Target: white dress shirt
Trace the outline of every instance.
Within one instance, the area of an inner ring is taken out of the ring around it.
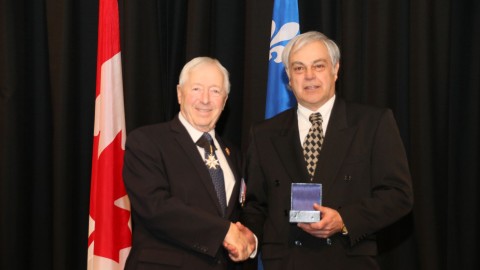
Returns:
[[[305,140],[309,130],[313,124],[309,120],[309,116],[313,113],[319,112],[322,116],[322,123],[323,135],[325,136],[329,120],[336,96],[335,95],[331,98],[322,106],[316,111],[312,111],[299,104],[298,105],[297,114],[298,120],[299,136],[301,145],[303,145],[304,140]]]
[[[209,133],[213,139],[216,149],[215,153],[220,163],[224,176],[226,197],[227,203],[227,207],[231,196],[235,183],[233,172],[229,166],[225,156],[218,142],[215,137],[215,130],[211,130],[207,133]],[[180,112],[179,117],[180,122],[184,125],[192,139],[195,144],[201,136],[202,136],[204,132],[198,130],[193,127],[185,118]],[[197,145],[197,148],[203,160],[205,156],[205,150],[201,147]]]

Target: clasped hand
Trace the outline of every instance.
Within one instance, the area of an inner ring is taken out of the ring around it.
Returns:
[[[228,252],[231,259],[236,262],[241,261],[248,259],[250,255],[254,252],[256,244],[255,238],[253,233],[249,229],[239,222],[234,223],[230,223],[230,227],[224,240],[223,245]]]

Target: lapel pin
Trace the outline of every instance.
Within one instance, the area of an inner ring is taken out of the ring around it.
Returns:
[[[230,151],[228,147],[227,148],[226,146],[225,151],[228,156],[230,156]]]

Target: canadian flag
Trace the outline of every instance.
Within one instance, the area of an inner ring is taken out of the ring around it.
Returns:
[[[93,153],[92,158],[92,167],[88,248],[88,270],[103,270],[124,269],[125,262],[131,247],[131,227],[130,204],[124,185],[122,177],[122,170],[126,135],[124,109],[119,28],[119,16],[117,0],[99,0],[99,7],[97,74],[95,112]]]

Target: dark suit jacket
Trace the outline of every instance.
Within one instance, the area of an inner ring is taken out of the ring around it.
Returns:
[[[236,183],[230,199],[227,211],[227,218],[222,218],[220,207],[211,178],[204,162],[189,134],[177,117],[173,120],[165,123],[142,127],[131,132],[127,138],[123,174],[124,180],[131,203],[133,230],[132,248],[126,263],[126,269],[230,269],[233,263],[229,262],[222,246],[224,238],[229,228],[230,220],[237,220],[239,213],[238,198],[240,175],[240,154],[235,148],[228,146],[217,136],[216,138],[220,145],[235,177]]]
[[[344,236],[339,233],[328,240],[316,238],[302,231],[294,224],[289,223],[291,182],[309,182],[309,178],[304,160],[299,134],[296,108],[284,112],[253,127],[247,157],[247,196],[242,221],[260,238],[263,262],[266,270],[275,269],[371,269],[376,267],[372,258],[377,252],[375,233],[408,213],[411,209],[413,202],[410,174],[405,152],[392,112],[387,109],[379,109],[348,103],[337,97],[331,114],[313,181],[323,185],[323,205],[338,210],[349,231],[349,236]]]

